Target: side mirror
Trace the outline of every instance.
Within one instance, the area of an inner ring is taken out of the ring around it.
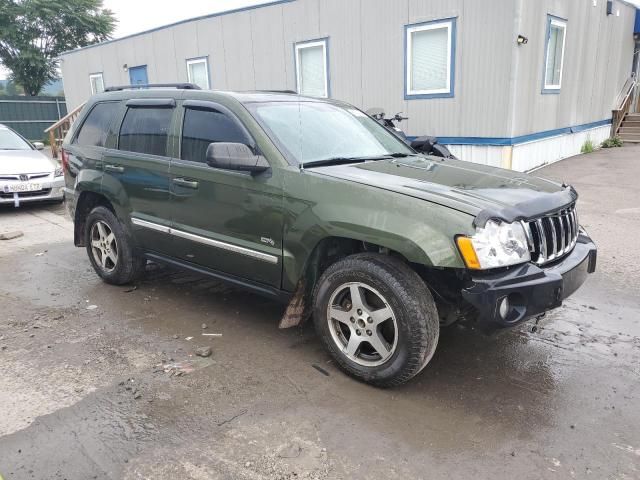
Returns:
[[[255,154],[249,146],[241,143],[220,142],[218,143],[211,143],[208,147],[206,153],[206,161],[209,166],[216,168],[237,171],[245,171],[254,174],[260,173],[265,171],[271,167],[263,156]]]
[[[44,147],[44,143],[40,142],[33,142],[33,146],[38,150],[43,150],[45,146]]]
[[[438,142],[436,137],[427,136],[423,136],[415,139],[411,142],[411,147],[415,150],[419,152],[430,154],[434,147]]]

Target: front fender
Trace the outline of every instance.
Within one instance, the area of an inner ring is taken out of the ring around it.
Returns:
[[[432,267],[464,268],[464,264],[455,246],[454,237],[460,234],[471,234],[473,230],[473,216],[448,207],[407,196],[402,194],[355,183],[307,174],[298,174],[294,186],[288,182],[286,191],[289,196],[285,200],[288,212],[284,235],[283,268],[283,287],[290,291],[302,276],[309,257],[319,243],[328,238],[342,238],[365,242],[388,248],[402,255],[410,262]]]

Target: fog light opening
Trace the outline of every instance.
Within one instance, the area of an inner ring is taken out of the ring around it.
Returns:
[[[509,297],[504,297],[500,302],[498,312],[502,319],[506,320],[508,314],[510,310],[510,304],[508,298]]]
[[[500,321],[504,322],[506,324],[513,324],[522,320],[526,315],[527,309],[525,300],[519,292],[512,292],[499,300],[497,304],[497,315]]]

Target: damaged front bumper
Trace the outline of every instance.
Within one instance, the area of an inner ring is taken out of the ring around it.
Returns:
[[[479,323],[484,330],[491,331],[516,325],[527,319],[544,313],[561,305],[563,300],[576,291],[584,282],[589,274],[594,272],[596,267],[597,247],[586,234],[581,233],[572,252],[557,263],[545,267],[541,267],[528,263],[498,273],[474,274],[469,285],[461,291],[463,298],[477,310]]]

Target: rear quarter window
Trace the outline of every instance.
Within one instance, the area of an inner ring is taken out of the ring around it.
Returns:
[[[128,109],[121,126],[119,134],[118,149],[125,151],[142,153],[161,156],[166,156],[167,152],[167,141],[172,117],[174,109],[168,108],[161,108],[137,107]]]
[[[90,111],[82,125],[73,143],[83,146],[91,146],[104,147],[109,133],[109,128],[113,119],[117,112],[118,102],[106,102],[96,104]]]

